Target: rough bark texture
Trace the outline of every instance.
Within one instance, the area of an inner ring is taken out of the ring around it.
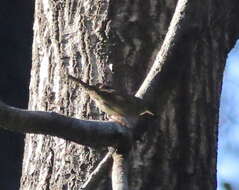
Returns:
[[[65,2],[54,0],[36,0],[33,51],[33,61],[30,90],[30,103],[29,108],[33,110],[53,111],[78,118],[105,119],[105,115],[99,112],[92,101],[76,86],[67,80],[67,73],[80,77],[92,85],[98,82],[111,85],[132,95],[136,92],[151,66],[160,47],[175,8],[176,0],[160,1],[156,0],[142,1],[138,0],[132,1],[123,0],[119,1],[66,0]],[[162,81],[174,80],[172,92],[165,100],[158,100],[156,95],[167,88],[167,83],[161,85],[154,93],[153,101],[160,117],[151,124],[150,129],[144,137],[142,142],[137,142],[130,157],[129,179],[130,189],[150,189],[187,190],[216,189],[216,165],[217,131],[219,100],[223,70],[227,53],[239,35],[238,14],[239,2],[223,0],[204,0],[194,2],[192,9],[193,13],[175,54],[168,69],[172,72],[164,77]],[[92,149],[53,137],[37,135],[27,135],[21,189],[67,189],[72,190],[79,189],[106,151]],[[111,189],[107,175],[101,183],[96,189]],[[157,108],[159,101],[165,101],[166,105],[164,109]]]

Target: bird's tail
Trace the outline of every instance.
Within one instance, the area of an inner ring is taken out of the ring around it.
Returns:
[[[89,85],[78,78],[75,77],[71,75],[68,75],[69,79],[80,84],[86,91],[95,91],[95,88],[93,86]]]

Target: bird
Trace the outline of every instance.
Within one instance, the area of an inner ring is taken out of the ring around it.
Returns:
[[[110,87],[106,87],[102,85],[90,85],[82,81],[82,80],[71,75],[68,75],[69,79],[77,83],[79,83],[84,90],[90,97],[91,99],[95,101],[97,107],[104,112],[110,116],[122,117],[129,118],[137,118],[145,114],[147,114],[153,116],[155,115],[153,111],[150,110],[148,105],[141,99],[134,96],[123,93],[114,89]]]

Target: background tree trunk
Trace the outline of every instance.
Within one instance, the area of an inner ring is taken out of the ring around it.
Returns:
[[[159,1],[155,0],[145,1],[114,1],[68,0],[64,2],[49,0],[36,0],[33,51],[33,61],[31,77],[29,109],[35,110],[53,111],[78,118],[103,119],[108,118],[97,109],[87,95],[76,85],[70,82],[67,77],[68,73],[79,77],[91,84],[102,83],[107,84],[131,94],[135,93],[141,84],[152,64],[161,45],[176,5],[176,0]],[[162,88],[156,91],[151,101],[156,105],[160,117],[151,124],[149,131],[145,134],[142,142],[137,142],[130,157],[130,177],[129,182],[132,189],[159,189],[178,190],[216,189],[216,165],[217,131],[219,100],[223,70],[227,53],[232,46],[238,34],[239,2],[235,1],[205,1],[195,2],[191,8],[192,14],[185,32],[181,39],[169,70],[170,74],[161,77],[166,81],[175,81],[171,94],[164,100],[158,100],[157,95],[168,83],[163,84]],[[79,189],[106,151],[89,148],[54,137],[38,135],[27,135],[23,168],[21,189]],[[101,183],[96,189],[111,189],[109,177],[105,176]],[[159,101],[165,101],[166,107],[162,109],[158,108]]]

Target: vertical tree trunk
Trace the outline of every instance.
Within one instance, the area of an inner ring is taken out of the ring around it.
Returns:
[[[33,61],[30,90],[30,100],[29,109],[37,110],[53,111],[78,118],[101,119],[107,119],[105,115],[97,109],[89,98],[79,87],[68,80],[67,75],[70,74],[81,78],[91,84],[102,83],[107,84],[131,94],[135,93],[145,77],[153,62],[165,35],[176,4],[176,0],[160,1],[155,0],[145,1],[114,1],[107,0],[99,1],[83,0],[68,0],[64,2],[55,0],[36,0],[33,51]],[[239,28],[234,18],[239,18],[236,7],[239,8],[239,2],[234,2],[206,0],[205,1],[195,2],[191,8],[192,18],[188,19],[189,25],[181,39],[175,57],[171,60],[170,75],[162,76],[175,84],[170,95],[164,100],[157,100],[157,94],[161,93],[160,89],[156,91],[151,101],[156,105],[160,117],[151,123],[149,131],[145,135],[142,142],[137,142],[133,149],[130,159],[129,182],[131,189],[158,189],[179,190],[216,189],[216,159],[217,137],[218,106],[223,69],[227,52],[234,41]],[[54,137],[38,135],[27,135],[23,169],[21,189],[72,189],[79,189],[106,151],[89,148]],[[94,189],[111,189],[109,177],[105,176],[100,185]],[[163,110],[157,107],[159,101],[165,101],[166,106]]]

